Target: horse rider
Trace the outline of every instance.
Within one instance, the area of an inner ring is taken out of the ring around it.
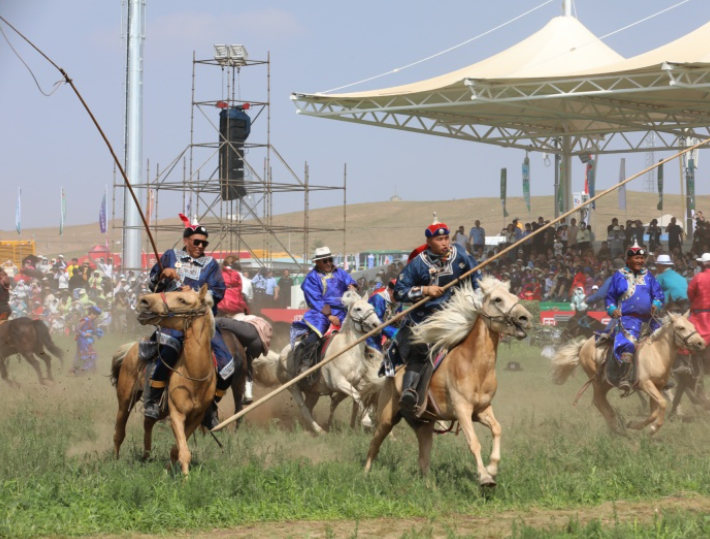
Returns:
[[[308,369],[316,355],[318,344],[330,326],[340,327],[347,315],[347,311],[342,302],[342,297],[348,289],[356,289],[358,286],[355,280],[345,271],[336,267],[333,262],[333,257],[328,247],[320,247],[315,249],[313,260],[315,265],[305,278],[301,286],[309,309],[303,316],[302,320],[294,322],[291,328],[291,342],[294,352],[294,363],[300,372]],[[305,335],[298,344],[294,343],[301,335]]]
[[[477,265],[476,261],[462,248],[451,244],[449,227],[435,219],[434,223],[425,229],[426,248],[414,255],[397,280],[394,290],[394,300],[415,303],[425,297],[429,298],[425,304],[410,312],[404,320],[404,324],[395,337],[395,344],[401,357],[406,363],[400,407],[405,416],[415,413],[418,400],[417,385],[424,367],[429,358],[429,347],[422,343],[412,343],[414,326],[420,324],[441,308],[450,297],[454,287],[444,290],[443,286],[447,285]],[[467,277],[472,283],[474,288],[478,287],[479,271]]]
[[[0,322],[3,321],[8,320],[12,313],[12,309],[10,306],[10,278],[4,269],[0,269]]]
[[[369,297],[368,302],[373,307],[378,318],[384,323],[388,321],[396,312],[397,305],[394,299],[394,290],[396,283],[396,279],[391,279],[386,287],[377,290]],[[384,328],[381,334],[367,338],[366,345],[382,353],[382,338],[383,334],[387,339],[393,339],[397,332],[397,328],[394,324]]]
[[[657,257],[655,262],[657,269],[655,277],[662,289],[665,297],[665,303],[673,302],[681,307],[678,309],[685,312],[688,302],[688,281],[673,269],[674,264],[670,256],[666,254],[662,254]]]
[[[214,299],[213,314],[217,312],[217,306],[224,296],[225,286],[220,266],[212,256],[206,256],[204,252],[209,243],[207,229],[195,221],[191,222],[183,214],[179,214],[185,226],[183,233],[184,249],[169,249],[161,256],[162,272],[157,264],[151,269],[149,285],[150,291],[191,290],[198,290],[206,284]],[[160,401],[172,370],[179,358],[184,344],[184,332],[166,328],[161,328],[147,341],[141,342],[141,352],[144,356],[154,360],[154,367],[149,377],[144,404],[146,418],[158,420],[160,413]],[[235,368],[235,363],[217,327],[211,343],[217,362],[217,387],[214,401],[206,413],[202,424],[211,429],[218,424],[216,403],[223,397],[230,385]]]
[[[691,313],[689,319],[694,325],[699,334],[705,339],[706,344],[710,344],[710,253],[705,253],[697,260],[701,265],[701,272],[694,276],[688,287],[688,297],[691,303]]]
[[[613,345],[613,355],[622,374],[617,387],[627,394],[631,391],[636,381],[635,356],[636,348],[644,323],[649,323],[651,331],[655,331],[660,325],[655,316],[663,307],[664,295],[660,285],[645,266],[647,252],[636,243],[626,251],[626,266],[613,274],[606,298],[606,311],[617,322],[618,326]]]
[[[97,353],[93,346],[94,339],[103,337],[103,330],[96,325],[96,321],[103,311],[98,307],[94,305],[88,308],[88,315],[80,320],[77,326],[76,333],[77,350],[72,368],[69,373],[74,375],[83,372],[91,371],[95,370],[95,365],[97,357]]]

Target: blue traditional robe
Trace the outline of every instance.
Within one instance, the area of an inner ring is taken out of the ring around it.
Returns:
[[[400,275],[395,286],[394,297],[396,301],[413,303],[422,299],[422,286],[444,286],[473,268],[477,265],[476,261],[463,249],[452,244],[447,257],[439,257],[435,255],[428,249],[416,256],[404,269]],[[444,303],[451,297],[454,287],[446,290],[443,295],[438,298],[433,298],[407,315],[407,323],[415,325],[421,323],[432,314],[443,307]],[[481,278],[479,271],[466,278],[472,281],[474,289],[478,287],[477,281]]]
[[[217,305],[223,299],[226,288],[219,263],[212,257],[204,256],[194,259],[184,250],[171,249],[162,254],[161,261],[163,269],[172,268],[176,270],[182,283],[197,291],[206,283],[214,299],[213,314],[217,313]],[[234,362],[226,344],[223,339],[219,327],[217,327],[211,344],[217,360],[219,373],[224,381],[234,373]],[[159,332],[164,336],[160,338],[160,343],[175,348],[178,356],[174,358],[176,362],[184,342],[184,335],[182,331],[162,327]],[[150,289],[154,290],[160,278],[160,269],[157,263],[151,270],[150,279]],[[159,361],[153,379],[167,378],[167,372]]]
[[[97,359],[97,354],[93,346],[94,339],[102,334],[94,327],[94,322],[89,316],[81,319],[77,326],[76,333],[77,351],[72,369],[76,372],[77,370],[86,371],[93,370]]]
[[[395,312],[395,304],[389,299],[386,288],[372,294],[368,300],[368,303],[373,306],[378,317],[383,323],[389,320]],[[397,332],[397,328],[392,326],[388,326],[383,329],[380,335],[368,337],[366,343],[369,346],[379,351],[382,351],[382,335],[384,334],[388,339],[392,339]]]
[[[659,327],[659,323],[651,317],[651,310],[654,305],[660,311],[663,305],[664,295],[660,285],[653,276],[644,268],[638,273],[634,274],[630,269],[625,267],[613,274],[606,297],[606,306],[609,316],[617,309],[621,310],[620,326],[615,336],[614,343],[614,355],[619,362],[621,354],[628,352],[635,354],[637,342],[640,337],[643,322],[650,322],[650,327],[653,332]]]
[[[330,322],[327,316],[322,313],[323,306],[330,305],[331,314],[339,319],[342,324],[347,314],[347,310],[342,303],[342,297],[350,286],[358,287],[356,281],[344,270],[337,268],[330,273],[326,274],[320,272],[315,268],[309,272],[301,286],[309,309],[304,315],[302,320],[292,323],[292,338],[294,333],[301,334],[309,329],[322,337],[330,326]]]

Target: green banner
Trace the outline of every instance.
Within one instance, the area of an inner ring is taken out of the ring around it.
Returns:
[[[522,167],[523,193],[528,212],[531,210],[530,203],[530,162],[528,156],[524,160]]]
[[[507,168],[501,168],[500,185],[500,197],[503,210],[503,215],[506,219],[509,215],[506,209],[507,185]]]
[[[695,180],[694,176],[695,172],[695,168],[694,159],[690,158],[688,162],[686,173],[686,188],[687,206],[688,210],[695,210]]]
[[[657,210],[663,210],[663,198],[664,176],[664,167],[662,163],[661,165],[657,167],[657,187],[659,198],[657,205]]]
[[[557,204],[559,212],[564,212],[564,199],[565,201],[564,185],[565,181],[564,180],[564,159],[559,159],[558,183],[557,194]]]

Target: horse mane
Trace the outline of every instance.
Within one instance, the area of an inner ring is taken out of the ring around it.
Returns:
[[[479,289],[475,291],[472,284],[469,280],[457,288],[441,310],[436,312],[421,324],[413,328],[415,342],[432,344],[432,355],[442,349],[449,349],[463,341],[467,337],[477,320],[483,303],[483,296],[488,294],[499,285],[510,289],[508,283],[503,283],[491,276],[487,276],[479,281]]]

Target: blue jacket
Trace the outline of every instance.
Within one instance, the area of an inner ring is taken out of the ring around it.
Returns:
[[[426,286],[444,286],[457,278],[477,265],[476,261],[463,250],[453,244],[446,259],[437,257],[427,249],[414,258],[404,269],[398,278],[394,293],[394,299],[397,301],[414,303],[423,298],[421,287]],[[407,315],[407,322],[411,324],[419,324],[443,306],[453,292],[453,287],[446,290],[441,297],[432,299]],[[477,281],[481,278],[480,272],[476,272],[467,278],[472,281],[474,289],[478,287]]]
[[[652,275],[644,268],[640,273],[633,275],[630,269],[622,268],[613,274],[606,298],[606,306],[608,314],[612,314],[616,309],[620,308],[623,316],[638,315],[646,318],[650,314],[653,305],[660,309],[663,305],[664,295],[660,285]]]
[[[302,320],[294,323],[295,327],[304,325],[313,330],[321,336],[326,332],[330,324],[327,316],[323,314],[322,310],[326,304],[330,306],[332,315],[336,316],[342,323],[348,313],[342,303],[342,297],[350,286],[358,287],[353,278],[344,270],[337,268],[330,274],[323,274],[314,268],[309,272],[301,286],[307,303],[310,310],[305,313]]]
[[[609,277],[605,281],[600,288],[593,294],[587,297],[586,303],[591,304],[596,302],[605,300],[608,290],[612,280],[613,274]]]
[[[373,306],[378,317],[383,323],[390,319],[395,312],[395,305],[386,298],[386,290],[381,290],[372,294],[367,302]],[[381,335],[370,337],[367,338],[367,345],[381,351]],[[397,328],[392,326],[386,326],[381,333],[391,340],[397,332]]]
[[[656,276],[656,279],[660,285],[665,295],[665,304],[669,301],[688,300],[688,296],[687,292],[688,288],[688,281],[682,276],[672,269],[666,269],[664,272]]]
[[[171,249],[162,254],[161,261],[163,268],[175,268],[182,283],[197,291],[206,283],[214,299],[213,315],[217,313],[217,305],[223,299],[226,288],[220,267],[216,260],[209,256],[203,256],[194,260],[186,251]],[[157,263],[151,270],[150,279],[150,287],[153,291],[159,280],[160,269]]]

